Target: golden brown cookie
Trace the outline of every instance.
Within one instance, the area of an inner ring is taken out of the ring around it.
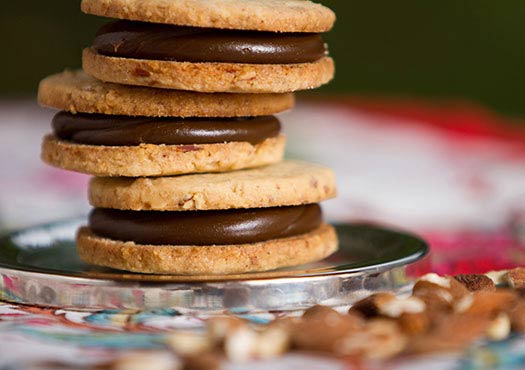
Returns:
[[[225,173],[206,174],[153,178],[93,178],[90,184],[89,191],[90,204],[96,207],[129,210],[157,210],[162,211],[203,210],[269,207],[315,203],[334,197],[336,193],[335,176],[331,169],[316,164],[294,161],[286,161],[258,168]]]
[[[82,12],[105,17],[190,26],[217,28],[285,32],[311,32],[318,33],[327,31],[331,29],[335,20],[335,14],[329,9],[321,5],[309,1],[297,0],[169,0],[83,0],[81,6]]]
[[[204,93],[283,93],[316,88],[330,81],[334,75],[334,64],[333,59],[327,56],[315,62],[309,63],[287,64],[253,64],[231,63],[201,63],[149,60],[113,57],[101,55],[89,47],[83,50],[83,68],[85,72],[103,81],[132,85],[146,86],[158,88],[188,90]]]
[[[135,272],[166,274],[197,275],[204,274],[230,274],[269,270],[312,262],[325,258],[337,250],[337,238],[334,228],[326,224],[322,224],[319,228],[303,235],[249,244],[202,246],[140,245],[130,242],[116,241],[96,236],[86,227],[80,229],[77,238],[77,249],[80,256],[87,263]]]
[[[42,160],[50,165],[64,169],[99,176],[126,176],[130,177],[149,176],[163,176],[207,172],[222,172],[265,165],[277,162],[282,159],[286,140],[284,135],[267,139],[257,145],[246,142],[234,142],[211,144],[187,145],[165,145],[143,144],[136,146],[122,146],[84,145],[61,140],[52,135],[47,135],[44,139],[42,146]]]
[[[66,71],[48,77],[41,81],[38,93],[38,100],[41,105],[47,106],[71,112],[96,113],[114,115],[167,117],[234,117],[267,115],[277,113],[292,108],[294,103],[294,94],[230,94],[224,93],[210,94],[133,86],[128,86],[111,83],[104,83],[80,71]]]

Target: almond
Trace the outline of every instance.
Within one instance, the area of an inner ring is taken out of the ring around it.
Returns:
[[[496,287],[494,283],[490,278],[485,275],[481,274],[461,274],[454,277],[457,281],[464,285],[470,292],[477,291],[495,291]]]
[[[291,345],[295,348],[302,350],[307,350],[327,352],[333,352],[336,344],[341,338],[364,327],[365,323],[361,316],[352,312],[348,314],[342,314],[328,307],[322,308],[318,306],[314,309],[309,310],[299,321],[289,321],[284,325],[288,325],[291,337]]]
[[[413,295],[418,297],[425,296],[429,297],[437,294],[440,298],[442,308],[449,306],[456,300],[459,299],[468,294],[467,288],[451,277],[441,277],[436,274],[427,274],[417,281],[413,288]],[[437,296],[433,298],[436,300]],[[446,305],[444,301],[448,302]]]

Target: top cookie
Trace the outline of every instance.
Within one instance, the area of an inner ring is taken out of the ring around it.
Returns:
[[[131,210],[182,211],[189,210],[215,210],[237,208],[252,208],[285,206],[315,203],[334,197],[336,193],[335,177],[331,169],[310,163],[293,161],[286,161],[253,169],[213,174],[200,174],[169,177],[147,178],[107,178],[97,177],[92,179],[89,189],[90,203],[95,207]]]
[[[89,14],[114,18],[189,26],[231,29],[284,32],[312,32],[317,33],[329,31],[335,21],[335,13],[326,7],[306,0],[166,0],[83,0],[81,4],[82,11]]]
[[[131,86],[102,82],[80,71],[67,71],[47,77],[41,81],[38,93],[39,104],[71,112],[94,113],[113,115],[144,116],[155,117],[234,117],[270,115],[292,108],[294,101],[294,97],[292,93],[280,94],[256,94],[202,93]]]

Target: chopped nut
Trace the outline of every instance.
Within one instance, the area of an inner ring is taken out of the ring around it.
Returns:
[[[349,333],[359,330],[365,325],[363,318],[357,313],[342,314],[330,308],[322,308],[318,306],[306,312],[303,318],[296,322],[290,325],[291,344],[295,349],[328,352],[333,352],[337,341]]]
[[[441,277],[436,274],[429,274],[425,275],[417,281],[413,288],[413,295],[418,296],[428,294],[428,291],[434,292],[438,291],[442,292],[447,292],[451,297],[453,301],[459,299],[468,294],[468,289],[462,284],[457,281],[457,280],[450,277]],[[439,294],[444,295],[444,293]]]
[[[302,316],[303,318],[308,319],[325,319],[325,318],[333,315],[339,317],[340,313],[332,308],[327,306],[319,305],[314,305],[306,310]]]
[[[140,370],[147,369],[170,370],[176,370],[181,369],[181,363],[173,357],[169,352],[159,351],[144,351],[125,355],[116,360],[110,367],[113,370]]]
[[[449,293],[451,294],[454,301],[458,300],[469,294],[469,290],[461,283],[455,279],[453,278],[449,278],[450,280],[450,286]]]
[[[489,323],[488,317],[483,315],[454,314],[441,317],[439,321],[434,326],[432,330],[426,333],[412,337],[407,348],[407,353],[422,353],[460,350],[464,348],[477,338],[482,337]]]
[[[132,73],[134,76],[141,77],[150,77],[151,75],[151,73],[143,68],[138,67],[134,69]]]
[[[303,320],[312,324],[323,325],[329,328],[342,326],[346,329],[362,326],[364,322],[362,316],[356,312],[352,312],[348,314],[342,314],[331,308],[330,307],[317,305],[310,308],[303,315]]]
[[[464,297],[455,304],[454,309],[457,312],[465,312],[470,309],[474,302],[474,296],[471,294]]]
[[[412,314],[421,313],[425,310],[425,303],[420,299],[413,296],[403,299],[396,298],[392,300],[388,300],[379,304],[378,309],[380,314],[388,317],[397,318],[406,313]]]
[[[410,335],[414,335],[419,334],[425,332],[429,328],[431,320],[430,319],[431,316],[426,313],[423,312],[419,313],[403,313],[397,321],[401,329],[405,334]]]
[[[242,327],[247,327],[248,323],[244,320],[231,316],[223,316],[221,317],[216,317],[208,320],[207,325],[207,332],[209,337],[216,345],[220,345],[224,340],[228,334]]]
[[[483,291],[477,292],[465,297],[456,303],[455,311],[460,313],[475,314],[485,314],[492,315],[512,309],[518,303],[518,297],[514,292],[502,289],[494,292]]]
[[[187,356],[202,353],[211,350],[214,346],[212,341],[210,337],[204,334],[202,334],[191,332],[176,331],[168,335],[166,342],[169,347],[176,353],[182,356]]]
[[[280,328],[276,327],[272,327],[266,329],[259,333],[257,341],[257,345],[255,355],[258,358],[268,358],[275,357],[279,355],[284,353],[289,348],[290,342],[290,336],[288,332]]]
[[[386,302],[395,301],[396,297],[393,293],[381,292],[382,293],[377,293],[363,299],[353,304],[348,313],[355,314],[360,314],[368,318],[373,317],[380,315],[380,307],[383,306]]]
[[[511,324],[512,331],[516,331],[524,334],[525,330],[525,303],[524,301],[520,301],[515,307],[508,312]]]
[[[257,333],[252,329],[248,327],[241,327],[227,334],[224,340],[224,350],[227,358],[234,362],[246,362],[251,359],[255,358],[257,343]]]
[[[294,325],[298,324],[298,323],[302,322],[302,318],[298,317],[281,317],[273,321],[268,324],[268,328],[278,328],[286,331],[289,332],[293,329]]]
[[[491,271],[484,274],[493,281],[495,285],[502,285],[507,284],[507,276],[508,270],[501,270],[497,271]]]
[[[350,333],[338,341],[335,345],[334,352],[339,355],[352,356],[358,356],[370,359],[387,359],[403,351],[406,344],[406,337],[401,333],[397,324],[389,320],[381,319],[371,319],[363,329]]]
[[[450,289],[450,279],[447,277],[442,277],[435,273],[429,273],[422,276],[418,279],[418,282],[422,281],[423,282],[428,282],[446,289]]]
[[[446,290],[441,288],[435,289],[421,289],[417,291],[414,295],[425,303],[427,312],[433,315],[438,315],[442,313],[450,312],[453,307],[453,298],[451,294]]]
[[[485,275],[481,274],[461,274],[454,277],[457,281],[461,283],[471,292],[476,291],[495,291],[496,287],[494,283],[490,278]]]
[[[218,370],[221,368],[221,364],[224,360],[224,356],[216,352],[209,352],[201,354],[187,357],[185,357],[184,365],[184,370]],[[148,370],[148,367],[143,368]]]
[[[525,288],[525,268],[519,267],[508,271],[507,278],[509,285],[513,288],[517,289],[521,288]]]
[[[499,341],[507,338],[510,333],[511,327],[511,323],[508,315],[504,313],[501,313],[489,324],[486,330],[486,334],[488,338],[495,341]]]
[[[224,350],[228,359],[234,362],[245,362],[251,359],[262,358],[269,358],[277,356],[283,353],[289,348],[290,336],[288,332],[282,328],[276,326],[272,327],[268,327],[260,331],[258,331],[248,326],[239,326],[227,332],[224,338]]]

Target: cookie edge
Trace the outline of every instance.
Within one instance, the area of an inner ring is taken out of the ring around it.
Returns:
[[[328,83],[333,79],[335,71],[334,61],[331,57],[326,56],[315,62],[294,64],[254,64],[232,63],[201,63],[149,60],[103,56],[97,53],[91,48],[85,48],[83,52],[83,68],[85,72],[102,81],[122,84],[208,93],[283,93],[313,89]]]
[[[131,4],[124,0],[101,1],[97,0],[82,0],[81,5],[81,11],[87,14],[111,18],[122,19],[187,26],[245,30],[280,32],[301,32],[322,33],[331,30],[336,20],[336,15],[331,9],[321,4],[310,1],[304,1],[302,5],[307,4],[308,8],[299,9],[295,8],[287,10],[270,8],[265,9],[247,9],[241,4],[235,6],[234,11],[238,14],[233,14],[226,6],[221,6],[219,11],[214,8],[198,6],[194,3],[189,6],[180,5],[180,1],[175,4],[165,4],[161,7],[150,4],[146,4],[142,7]]]
[[[214,94],[206,94],[189,91],[181,91],[170,89],[159,89],[142,86],[130,86],[100,81],[91,76],[86,75],[81,71],[70,71],[66,71],[48,76],[40,82],[38,92],[38,101],[40,105],[75,113],[93,113],[113,115],[164,117],[237,117],[270,115],[279,113],[292,109],[295,103],[294,93],[242,94],[218,93]],[[81,81],[87,77],[93,81]],[[96,85],[84,87],[90,83]]]
[[[216,176],[212,174],[197,174],[184,177],[164,178],[137,178],[133,179],[117,178],[94,178],[89,182],[88,195],[90,204],[94,207],[139,211],[148,210],[163,211],[214,210],[259,208],[298,205],[316,203],[335,197],[337,193],[335,175],[331,169],[320,165],[318,172],[298,175],[291,177],[286,174],[279,178],[269,174],[267,178],[257,177],[255,181],[247,177],[240,180],[235,178],[235,172],[223,173],[220,182],[206,183],[206,179],[196,176]],[[243,171],[258,171],[257,167]],[[285,161],[267,166],[277,166]],[[203,185],[195,186],[196,182]]]
[[[336,251],[338,247],[337,235],[333,226],[324,223],[316,229],[306,234],[256,243],[235,245],[195,246],[141,245],[131,242],[122,242],[96,236],[88,227],[81,227],[77,234],[77,250],[81,259],[87,263],[134,272],[162,274],[199,275],[229,274],[264,271],[291,266],[295,266],[324,259]]]
[[[269,138],[258,144],[253,144],[246,142],[234,142],[211,144],[189,145],[166,145],[144,144],[137,146],[101,146],[78,144],[58,139],[52,133],[45,136],[42,142],[41,159],[49,165],[63,169],[96,176],[119,177],[167,176],[208,172],[225,172],[240,169],[252,168],[278,162],[283,159],[286,139],[283,134],[273,138]]]

